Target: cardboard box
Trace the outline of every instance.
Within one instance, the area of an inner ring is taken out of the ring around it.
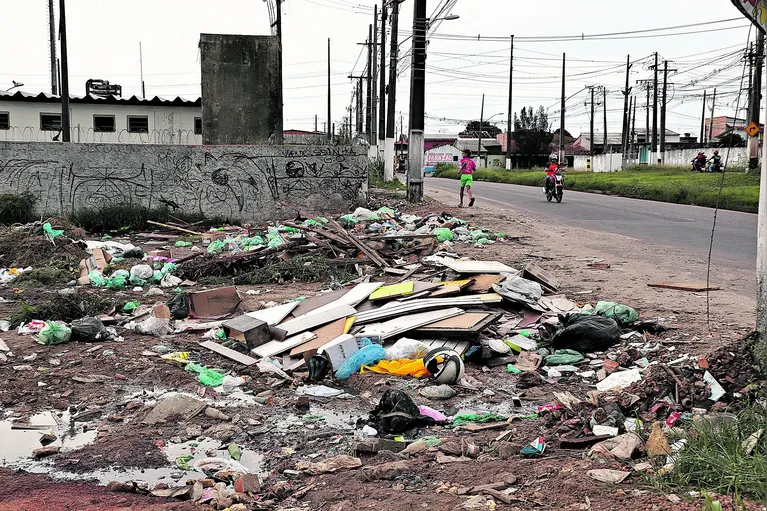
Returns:
[[[171,251],[169,250],[153,250],[149,252],[148,251],[147,256],[153,257],[157,257],[172,258]]]
[[[223,241],[227,238],[227,234],[224,232],[215,231],[209,232],[202,233],[201,237],[203,246],[209,245],[213,241],[219,240]]]
[[[92,271],[102,271],[108,264],[112,258],[111,254],[101,249],[97,248],[92,250],[92,255],[88,258],[81,261],[79,266],[81,271],[81,274],[78,280],[78,284],[85,285],[89,284],[88,274]]]
[[[231,286],[194,293],[190,293],[188,297],[190,316],[196,318],[202,318],[215,319],[227,316],[235,311],[240,302],[240,298],[234,286]]]
[[[330,360],[333,371],[337,371],[345,360],[350,357],[359,350],[359,344],[357,339],[353,335],[345,334],[340,336],[319,348],[317,352],[321,355],[325,354]]]
[[[246,344],[249,349],[255,348],[272,341],[269,325],[264,321],[244,315],[224,322],[222,325],[225,335],[229,338],[235,339]]]

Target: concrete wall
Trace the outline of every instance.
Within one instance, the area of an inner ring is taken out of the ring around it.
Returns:
[[[609,153],[607,154],[595,155],[591,163],[591,171],[596,172],[614,172],[622,169],[621,153]],[[577,170],[587,170],[587,161],[591,158],[586,155],[574,155],[574,164],[573,168]]]
[[[165,205],[183,212],[201,212],[208,216],[221,215],[232,219],[261,220],[292,218],[297,212],[343,212],[367,199],[367,159],[361,148],[341,147],[231,146],[227,147],[53,143],[0,142],[0,193],[19,193],[28,191],[38,197],[37,213],[66,215],[76,210],[114,204],[133,204],[156,208]]]
[[[591,167],[592,172],[613,172],[622,170],[621,153],[609,153],[594,156]],[[665,165],[687,167],[691,165],[691,160],[696,157],[698,153],[701,149],[680,149],[666,152],[664,160]],[[722,148],[718,149],[724,163],[728,150],[730,151],[729,157],[727,161],[727,167],[744,167],[748,165],[748,150],[745,148]],[[574,157],[574,169],[579,170],[586,170],[589,156],[583,156],[579,155]],[[704,152],[708,158],[712,157],[714,149],[709,148],[704,150]],[[627,165],[631,166],[637,164],[636,161],[629,161]]]
[[[194,133],[194,120],[201,117],[202,111],[200,107],[190,106],[174,106],[71,103],[70,109],[71,123],[71,141],[78,142],[121,143],[130,144],[181,144],[190,145],[202,143],[202,136]],[[8,112],[10,126],[8,130],[0,129],[0,141],[50,141],[60,132],[41,130],[40,114],[44,113],[61,114],[61,103],[52,103],[28,101],[0,101],[0,112]],[[115,132],[94,132],[94,115],[103,115],[114,116]],[[128,133],[128,116],[147,116],[149,133]]]
[[[256,144],[279,143],[282,137],[283,127],[282,82],[279,62],[280,50],[278,38],[273,36],[253,36],[202,34],[200,42],[202,79],[203,143],[207,145]]]

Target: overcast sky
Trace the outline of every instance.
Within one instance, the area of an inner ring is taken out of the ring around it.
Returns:
[[[482,93],[486,94],[485,116],[501,122],[507,110],[509,42],[482,39],[489,37],[526,37],[624,32],[684,25],[742,17],[729,0],[649,0],[629,4],[599,0],[553,0],[549,1],[493,0],[457,0],[451,11],[461,19],[443,22],[430,42],[427,77],[427,132],[457,133],[466,120],[479,119]],[[520,39],[515,46],[514,112],[526,105],[548,107],[553,125],[558,126],[562,51],[567,53],[569,77],[566,128],[575,135],[589,128],[588,92],[580,90],[589,85],[606,86],[609,132],[620,131],[623,100],[620,91],[624,83],[626,55],[635,61],[630,82],[652,77],[648,57],[656,50],[678,73],[670,73],[668,129],[699,134],[703,90],[717,88],[716,114],[734,114],[743,68],[737,52],[745,48],[749,31],[745,18],[734,22],[620,36],[614,39],[559,42]],[[87,78],[102,78],[123,85],[125,95],[140,95],[139,42],[143,43],[144,73],[148,95],[197,97],[200,93],[199,33],[269,34],[267,6],[263,0],[132,0],[127,2],[67,0],[71,93],[82,95]],[[339,122],[350,102],[352,87],[347,75],[365,72],[366,57],[358,43],[366,41],[374,0],[284,0],[285,128],[312,129],[315,113],[323,124],[326,117],[326,65],[327,37],[332,39],[333,122]],[[24,82],[24,92],[50,92],[47,0],[0,0],[0,90],[10,87],[12,80]],[[410,73],[408,69],[399,77],[397,111],[407,118]],[[413,0],[401,3],[400,40],[406,39],[412,27]],[[644,126],[645,91],[634,88],[640,99],[637,127]],[[429,14],[446,1],[428,0]],[[595,122],[601,131],[602,107],[599,102]],[[453,35],[473,36],[472,40],[447,39]],[[410,40],[401,45],[401,57],[410,47]],[[669,36],[680,33],[699,31],[703,33]]]

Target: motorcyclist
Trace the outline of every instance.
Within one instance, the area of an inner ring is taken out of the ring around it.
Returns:
[[[708,169],[712,172],[721,172],[721,157],[718,150],[715,150],[712,158],[708,161],[710,165]]]
[[[693,162],[694,170],[701,172],[705,171],[707,159],[705,153],[701,151],[692,161]]]
[[[556,174],[560,171],[560,167],[558,161],[558,156],[555,154],[550,155],[548,163],[545,169],[546,173],[545,184],[545,188],[547,191],[554,185],[554,181]]]

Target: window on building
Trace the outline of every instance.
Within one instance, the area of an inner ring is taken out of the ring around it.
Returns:
[[[93,126],[94,132],[115,132],[115,115],[93,115]]]
[[[202,118],[200,117],[195,117],[194,120],[194,134],[199,135],[203,134],[202,133]]]
[[[9,130],[10,128],[10,119],[9,112],[0,112],[0,130]]]
[[[148,133],[148,116],[127,116],[128,131],[132,133]]]
[[[62,126],[60,113],[40,113],[40,129],[43,131],[60,131]]]

